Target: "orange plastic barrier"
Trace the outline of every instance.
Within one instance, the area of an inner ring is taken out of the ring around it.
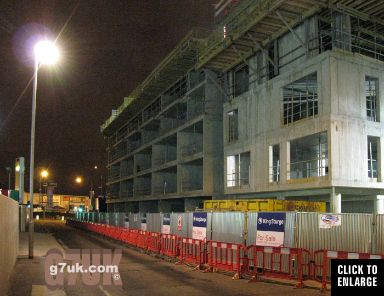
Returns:
[[[204,241],[188,238],[179,238],[180,253],[179,256],[180,263],[188,263],[195,264],[200,267],[202,264],[206,263],[206,258],[205,245]]]
[[[302,287],[304,274],[309,276],[310,272],[310,260],[311,256],[310,252],[304,249],[279,247],[269,247],[252,245],[247,248],[246,257],[245,259],[249,262],[245,264],[247,267],[247,273],[251,274],[255,279],[259,275],[266,275],[272,277],[291,279],[297,279],[297,287]]]
[[[138,233],[136,246],[143,249],[147,249],[148,245],[148,234],[150,234],[146,231],[139,231]]]
[[[317,250],[313,254],[314,269],[312,275],[312,279],[316,280],[321,282],[322,286],[322,290],[326,290],[326,286],[330,281],[330,263],[331,259],[384,259],[384,255],[377,254],[361,253],[357,253],[341,251]]]
[[[240,274],[243,264],[244,252],[246,249],[242,244],[228,243],[213,241],[208,241],[207,244],[207,262],[212,271],[216,271],[217,270],[235,272],[236,274]]]
[[[161,234],[156,232],[150,232],[148,233],[147,242],[147,249],[150,251],[157,253],[159,253],[161,248]]]
[[[179,256],[179,252],[178,237],[177,235],[166,234],[162,234],[161,237],[161,244],[160,253],[167,256],[172,257],[177,257]]]

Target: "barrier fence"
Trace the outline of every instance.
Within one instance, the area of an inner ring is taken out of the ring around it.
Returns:
[[[297,287],[302,288],[305,280],[310,279],[320,282],[321,289],[325,290],[330,280],[330,259],[384,259],[384,255],[327,250],[317,250],[312,252],[303,248],[277,247],[270,247],[255,245],[246,246],[245,244],[206,240],[200,240],[169,234],[163,234],[156,232],[144,231],[109,225],[75,220],[67,220],[68,225],[87,230],[138,248],[148,252],[158,254],[176,259],[181,264],[190,264],[199,269],[203,269],[207,271],[232,273],[235,278],[250,278],[256,280],[261,276],[294,280]]]
[[[325,229],[321,227],[320,218],[324,213],[286,212],[284,223],[284,239],[283,246],[291,248],[302,248],[312,252],[318,250],[323,249],[361,253],[384,253],[384,215],[349,213],[336,214],[340,222],[337,226]],[[168,234],[175,235],[179,237],[192,237],[193,219],[193,213],[95,213],[84,213],[77,213],[76,219],[80,221],[107,224],[119,227],[159,233],[163,232],[164,220],[167,216]],[[256,244],[256,234],[258,222],[261,212],[207,212],[206,236],[208,240],[240,244],[251,245]]]

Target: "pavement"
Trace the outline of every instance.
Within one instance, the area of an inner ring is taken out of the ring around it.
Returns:
[[[185,265],[178,265],[127,247],[123,245],[90,233],[67,226],[62,221],[52,220],[40,220],[35,222],[35,240],[34,259],[30,260],[27,256],[28,246],[28,233],[22,233],[20,237],[19,257],[10,280],[9,290],[7,296],[81,296],[161,295],[195,295],[236,295],[240,296],[253,295],[330,295],[329,291],[322,293],[317,289],[302,288],[298,289],[288,283],[249,282],[243,279],[233,280],[230,276],[217,273],[203,273]],[[45,258],[47,251],[56,248],[63,251],[70,249],[123,249],[122,259],[119,265],[119,271],[123,286],[97,284],[93,285],[85,285],[79,275],[73,285],[69,284],[67,274],[63,285],[59,285],[55,290],[48,289],[45,279]]]

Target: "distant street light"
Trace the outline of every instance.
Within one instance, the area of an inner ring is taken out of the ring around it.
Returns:
[[[49,174],[47,170],[45,169],[44,169],[40,172],[39,179],[39,204],[41,207],[42,201],[42,178],[45,179],[47,178]]]
[[[81,177],[77,177],[75,180],[76,183],[81,184],[82,182],[82,178]]]
[[[36,44],[34,48],[34,76],[33,85],[32,108],[31,133],[30,162],[30,194],[29,198],[31,207],[30,208],[29,231],[29,258],[32,259],[33,257],[33,234],[34,230],[33,213],[33,204],[34,162],[35,135],[36,109],[37,82],[38,71],[41,64],[48,64],[52,65],[58,60],[59,56],[59,52],[54,43],[45,40]]]

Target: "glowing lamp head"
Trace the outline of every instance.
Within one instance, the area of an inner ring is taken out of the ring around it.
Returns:
[[[77,184],[78,182],[78,184],[82,183],[82,178],[81,177],[77,177],[75,180]]]
[[[55,44],[49,41],[46,40],[38,42],[35,46],[34,49],[35,58],[38,60],[39,63],[44,64],[51,65],[55,63],[56,63],[59,58],[59,53],[58,49],[55,45]]]
[[[20,172],[20,165],[16,165],[15,170],[16,172]]]
[[[48,177],[48,171],[47,170],[43,170],[41,173],[41,177],[45,178]]]

